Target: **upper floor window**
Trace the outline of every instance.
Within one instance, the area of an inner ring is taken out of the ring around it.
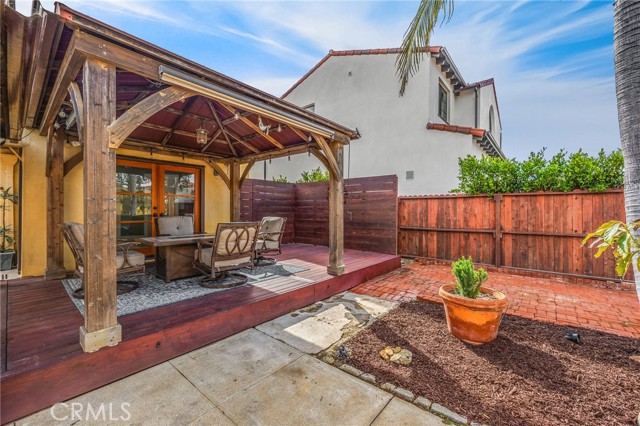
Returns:
[[[494,133],[494,119],[495,121],[494,114],[494,110],[493,105],[491,105],[489,111],[489,131],[492,133]]]
[[[438,114],[444,121],[448,123],[449,92],[445,86],[441,83],[439,84],[438,105]]]

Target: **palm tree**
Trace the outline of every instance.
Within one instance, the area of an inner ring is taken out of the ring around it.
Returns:
[[[398,77],[400,81],[400,96],[404,95],[409,78],[413,76],[418,71],[423,55],[424,49],[428,46],[431,34],[435,26],[439,19],[441,13],[443,13],[443,22],[448,21],[452,15],[454,7],[454,0],[422,0],[418,8],[417,12],[403,38],[401,50],[396,59],[396,69]]]
[[[629,224],[640,220],[640,0],[615,0],[614,5],[614,58],[617,101],[620,133],[625,172],[624,188],[626,217]],[[454,0],[421,0],[417,12],[404,36],[400,51],[396,60],[396,69],[400,84],[400,96],[404,94],[409,79],[418,71],[424,48],[428,46],[431,34],[441,14],[444,13],[443,21],[449,20],[453,12]],[[633,263],[636,288],[640,300],[640,272],[637,260]],[[636,238],[640,238],[640,228],[631,227]]]
[[[629,223],[640,220],[640,2],[636,0],[616,0],[614,4],[614,60],[616,89],[620,134],[625,173],[624,186],[626,218]],[[640,300],[640,273],[638,269],[637,262],[633,262],[636,288]],[[640,231],[636,227],[634,231],[636,237],[640,237]]]

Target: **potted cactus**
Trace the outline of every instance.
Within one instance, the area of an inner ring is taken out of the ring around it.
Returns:
[[[7,212],[10,208],[10,204],[17,204],[18,200],[18,196],[11,193],[11,187],[7,188],[7,189],[0,187],[0,195],[1,203],[0,207],[2,214],[2,223],[0,227],[0,269],[2,271],[11,269],[15,252],[13,249],[13,244],[15,243],[14,232],[11,226],[6,224],[6,216]]]
[[[505,293],[481,286],[487,280],[488,274],[481,268],[476,271],[471,258],[463,257],[452,263],[452,271],[455,278],[455,283],[442,286],[439,290],[439,295],[443,299],[448,329],[450,333],[464,342],[476,345],[490,342],[496,339],[502,317],[507,305]]]

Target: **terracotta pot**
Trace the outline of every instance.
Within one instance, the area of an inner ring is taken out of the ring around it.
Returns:
[[[464,342],[475,345],[479,345],[493,341],[497,336],[502,316],[507,306],[507,300],[504,293],[488,288],[480,288],[481,293],[491,293],[497,300],[467,298],[451,293],[453,285],[449,284],[442,286],[439,290],[439,295],[443,299],[449,332]]]

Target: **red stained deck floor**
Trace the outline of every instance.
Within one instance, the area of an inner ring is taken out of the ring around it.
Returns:
[[[262,282],[259,287],[250,285],[128,315],[118,318],[123,330],[123,340],[119,345],[89,354],[83,353],[78,343],[79,329],[84,320],[59,281],[26,280],[10,282],[7,293],[8,303],[6,371],[2,373],[1,424],[5,423],[53,404],[70,398],[185,353],[355,286],[399,267],[401,259],[397,256],[351,250],[345,250],[346,273],[338,278],[327,274],[328,248],[301,244],[285,245],[277,260],[309,268],[295,275],[306,280],[282,277]]]

